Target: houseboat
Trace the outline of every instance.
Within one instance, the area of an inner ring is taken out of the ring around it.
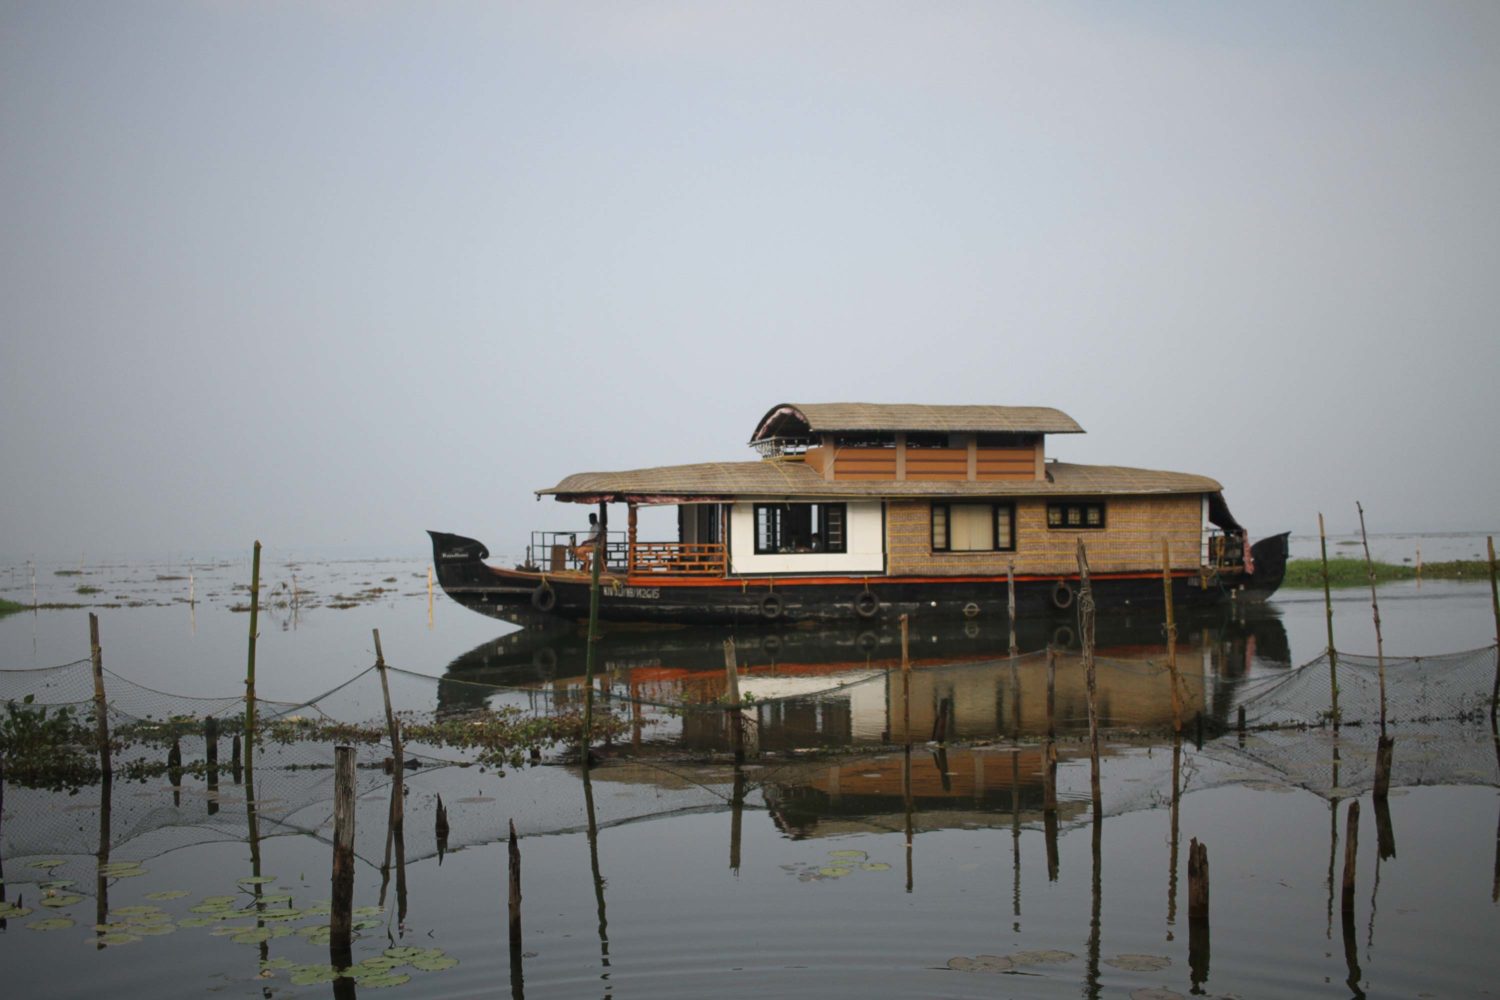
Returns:
[[[1018,617],[1069,612],[1079,593],[1078,541],[1084,541],[1094,598],[1100,610],[1163,606],[1163,542],[1175,604],[1184,608],[1265,599],[1280,585],[1288,553],[1285,532],[1250,544],[1246,530],[1231,516],[1218,482],[1202,475],[1060,462],[1047,456],[1048,435],[1082,433],[1080,425],[1059,410],[1041,407],[840,403],[774,405],[758,422],[749,442],[758,460],[573,474],[536,495],[597,508],[597,531],[603,534],[599,617],[605,621],[675,624],[878,622],[900,616],[1006,618],[1013,595]],[[523,562],[511,569],[488,564],[488,548],[473,538],[432,530],[436,574],[447,595],[470,609],[520,623],[588,618],[592,575],[590,532],[534,532]],[[637,538],[637,510],[662,504],[677,508],[677,538],[663,541]],[[610,530],[610,510],[624,505],[625,531]]]

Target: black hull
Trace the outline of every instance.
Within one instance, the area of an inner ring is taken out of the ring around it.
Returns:
[[[1008,618],[1008,584],[1004,577],[942,579],[800,577],[726,579],[707,581],[609,578],[601,586],[598,615],[602,621],[666,625],[795,625],[801,623],[877,624],[895,622],[903,613],[913,620],[960,618],[1001,621]],[[554,575],[488,566],[486,546],[472,538],[431,531],[438,581],[451,599],[479,613],[525,625],[588,619],[590,602],[590,581],[577,574]],[[1173,602],[1186,612],[1234,601],[1263,601],[1279,586],[1286,565],[1287,535],[1281,535],[1259,541],[1252,551],[1256,572],[1229,577],[1184,575],[1173,578]],[[1143,572],[1126,574],[1094,574],[1091,579],[1095,604],[1101,611],[1158,610],[1165,606],[1160,573]],[[1015,593],[1017,617],[1049,616],[1075,609],[1080,581],[1075,577],[1017,577]]]

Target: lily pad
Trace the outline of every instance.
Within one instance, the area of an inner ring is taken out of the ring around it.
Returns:
[[[409,963],[412,968],[425,972],[435,972],[444,971],[456,967],[459,963],[458,959],[445,954],[433,955],[429,954],[412,959]]]
[[[406,962],[428,954],[428,949],[408,946],[387,948],[382,954],[387,958],[395,959],[401,962]]]
[[[948,960],[948,968],[958,971],[978,973],[1000,973],[1009,972],[1014,969],[1014,963],[1008,956],[980,955],[972,959],[965,956],[957,956]]]
[[[159,907],[140,905],[128,905],[114,908],[110,910],[110,915],[115,916],[138,916],[164,912]]]
[[[860,865],[861,870],[868,871],[885,871],[890,870],[891,866],[887,863],[877,862],[867,862]]]
[[[280,957],[272,959],[263,959],[260,964],[262,970],[280,970],[296,968],[298,964],[287,958]]]
[[[1057,950],[1033,950],[1014,953],[1010,956],[1017,965],[1034,965],[1061,964],[1072,960],[1077,957],[1071,952]]]
[[[250,876],[236,880],[239,885],[252,885],[272,883],[277,880],[277,876]]]
[[[91,943],[95,942],[107,945],[114,946],[136,943],[143,939],[136,935],[120,931],[100,934],[97,938],[91,939]]]
[[[41,882],[38,887],[43,891],[61,889],[70,887],[76,884],[75,880],[52,880]]]
[[[166,890],[148,894],[145,898],[160,901],[174,900],[189,895],[188,890]]]
[[[75,921],[67,917],[54,917],[31,922],[26,925],[29,929],[37,931],[50,931],[66,929],[75,926]]]
[[[409,974],[393,972],[372,972],[365,975],[359,975],[355,977],[360,986],[366,988],[383,988],[397,986],[409,982],[411,978]]]
[[[832,850],[828,852],[830,857],[850,859],[862,859],[868,857],[867,852],[860,850],[844,849],[842,850]]]
[[[33,912],[32,909],[13,903],[0,901],[0,919],[7,918],[18,918],[26,916]]]
[[[365,959],[359,963],[359,967],[367,971],[388,971],[406,963],[402,960],[383,955]]]
[[[340,977],[340,972],[331,965],[309,965],[296,967],[289,979],[291,984],[301,986],[330,982]]]
[[[363,930],[375,928],[382,926],[383,921],[370,919],[355,921],[352,925],[352,930]]]
[[[1122,954],[1104,960],[1105,964],[1128,971],[1139,972],[1152,972],[1167,968],[1172,964],[1169,957],[1140,954]]]
[[[54,858],[47,858],[43,859],[38,859],[28,862],[26,867],[40,869],[50,869],[58,867],[65,863],[64,859]]]
[[[845,867],[831,866],[818,869],[818,874],[826,878],[837,878],[844,877],[852,873],[852,869]]]
[[[81,901],[83,897],[75,894],[60,894],[45,897],[40,900],[40,905],[50,908],[62,908],[73,905]]]
[[[160,936],[173,933],[177,930],[177,926],[171,922],[163,923],[154,922],[145,924],[138,923],[129,925],[130,933],[147,936]]]
[[[99,866],[98,873],[102,876],[113,878],[126,878],[144,876],[147,870],[138,863],[134,862],[121,862]]]
[[[295,909],[280,909],[276,910],[267,910],[256,914],[258,919],[268,921],[275,921],[299,919],[305,915],[303,911]]]

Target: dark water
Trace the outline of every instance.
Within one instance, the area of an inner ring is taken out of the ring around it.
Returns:
[[[388,785],[373,771],[361,783],[355,906],[380,908],[355,944],[356,961],[395,947],[439,948],[459,964],[436,972],[398,967],[410,980],[381,991],[410,996],[658,997],[722,995],[934,996],[1489,996],[1494,990],[1500,814],[1494,771],[1467,764],[1448,784],[1394,789],[1384,858],[1369,792],[1315,793],[1295,771],[1262,763],[1255,734],[1173,743],[1148,736],[1105,741],[1102,819],[1092,816],[1088,760],[1076,739],[1062,744],[1056,829],[1043,819],[1035,674],[1004,688],[1004,625],[913,629],[912,721],[898,692],[899,641],[892,631],[735,635],[744,690],[759,697],[754,757],[737,771],[719,717],[677,709],[721,694],[724,632],[615,633],[600,644],[602,691],[648,704],[586,783],[576,764],[552,759],[502,775],[473,768],[427,768],[410,775],[403,894],[383,856]],[[329,896],[328,807],[318,773],[298,772],[282,790],[268,773],[258,851],[266,888],[314,914],[263,924],[284,936],[239,942],[213,931],[254,918],[187,927],[207,896],[250,905],[251,849],[232,793],[211,816],[200,782],[113,785],[110,862],[140,861],[140,873],[104,879],[108,923],[130,920],[130,907],[159,906],[173,930],[97,948],[99,785],[71,796],[7,787],[1,836],[6,898],[35,910],[0,929],[0,963],[7,995],[351,996],[380,988],[368,983],[295,985],[285,965],[328,962],[328,947],[300,932],[327,922],[315,905]],[[454,708],[480,703],[554,704],[577,698],[583,646],[576,634],[526,635],[435,598],[430,619],[424,562],[298,563],[299,607],[276,607],[262,619],[258,675],[263,696],[300,701],[337,686],[371,664],[375,628],[392,663],[438,680],[403,679],[397,700]],[[182,564],[103,567],[79,577],[40,572],[41,600],[88,602],[100,613],[106,667],[149,688],[201,696],[241,691],[248,622],[238,605],[247,564],[193,567],[196,606],[189,608]],[[1184,622],[1178,654],[1197,679],[1195,713],[1231,726],[1234,700],[1314,657],[1327,642],[1321,594],[1285,592],[1266,611]],[[1487,585],[1386,586],[1380,593],[1387,653],[1436,653],[1487,646],[1495,635]],[[1159,622],[1113,619],[1099,627],[1110,711],[1128,728],[1157,733],[1171,716],[1145,678],[1163,655]],[[48,666],[88,655],[85,610],[55,610],[0,619],[0,665],[13,670]],[[525,953],[514,967],[507,942],[504,825],[513,819],[522,833]],[[1192,837],[1208,845],[1213,890],[1207,933],[1188,924],[1186,857]],[[1368,592],[1344,592],[1335,603],[1339,646],[1374,652]],[[1369,758],[1375,733],[1354,726],[1337,743],[1309,742],[1315,764]],[[1354,906],[1345,920],[1339,896],[1350,802],[1361,805]],[[1449,753],[1445,736],[1398,736],[1398,756]],[[29,570],[0,568],[1,596],[30,603]],[[1057,640],[1066,621],[1022,624],[1022,650]],[[347,692],[325,702],[365,719],[380,710],[366,695]],[[951,702],[948,747],[927,744],[936,703]],[[440,857],[430,817],[441,793],[453,828]],[[75,882],[52,892],[82,898],[55,910],[39,906],[48,878]],[[1471,747],[1492,750],[1485,727],[1458,726]],[[74,919],[65,930],[33,930],[29,925],[56,915]],[[293,571],[267,560],[268,591]],[[900,730],[917,735],[908,756]]]

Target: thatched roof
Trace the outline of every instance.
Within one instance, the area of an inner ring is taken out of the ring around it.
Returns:
[[[692,464],[616,472],[579,473],[567,477],[554,487],[537,491],[538,495],[552,495],[563,501],[593,503],[600,501],[650,503],[708,502],[740,498],[792,498],[961,497],[1090,496],[1212,493],[1222,490],[1220,484],[1206,476],[1118,467],[1052,463],[1047,464],[1048,481],[872,481],[828,481],[800,460],[770,459],[750,462]]]
[[[761,419],[750,443],[781,437],[796,437],[825,433],[883,433],[906,432],[988,433],[1082,433],[1083,429],[1067,414],[1050,407],[844,403],[803,404],[785,403],[774,407]]]

